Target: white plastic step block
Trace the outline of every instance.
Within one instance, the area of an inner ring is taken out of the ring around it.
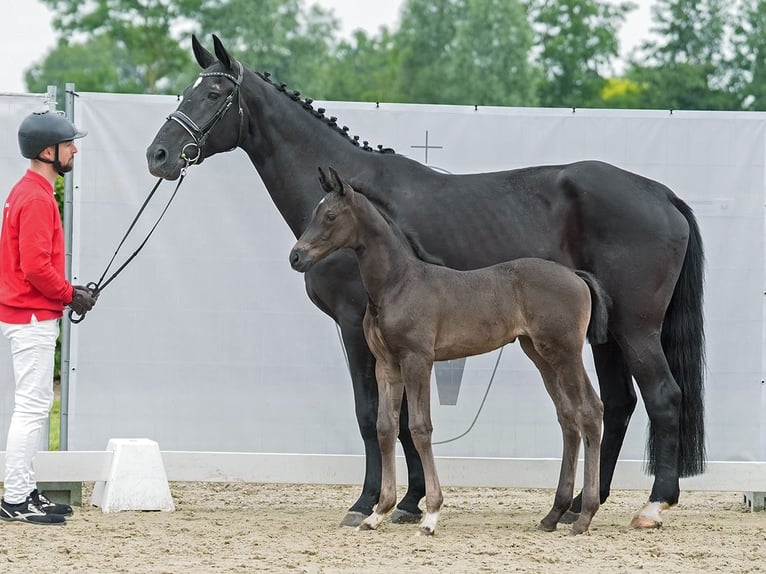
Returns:
[[[91,500],[91,504],[100,508],[105,513],[123,511],[174,511],[174,506],[158,443],[148,439],[110,439],[106,450],[114,452],[107,480],[95,483]]]

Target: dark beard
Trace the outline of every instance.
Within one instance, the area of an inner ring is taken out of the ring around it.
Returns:
[[[66,165],[60,164],[60,168],[59,173],[63,175],[65,173],[71,172],[73,168],[74,158],[71,158],[69,162]]]

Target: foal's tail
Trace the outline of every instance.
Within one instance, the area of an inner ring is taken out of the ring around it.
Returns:
[[[611,298],[601,285],[594,275],[582,270],[575,270],[576,274],[585,281],[589,288],[592,302],[591,315],[587,333],[588,342],[592,344],[598,344],[607,342],[608,314],[612,304]]]
[[[689,227],[689,237],[684,262],[666,313],[661,334],[661,343],[672,374],[682,393],[680,428],[679,471],[681,477],[697,475],[705,471],[704,413],[704,373],[705,365],[704,344],[703,303],[704,254],[700,231],[691,208],[677,197],[672,197],[671,201],[687,220]],[[655,432],[649,432],[649,471],[654,474],[655,448],[653,442]]]

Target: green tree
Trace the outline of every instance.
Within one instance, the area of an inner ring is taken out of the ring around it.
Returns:
[[[731,82],[731,88],[740,106],[744,109],[761,111],[766,110],[766,0],[742,0],[735,17],[732,43],[734,55],[732,59]]]
[[[722,110],[740,107],[728,87],[729,66],[724,58],[725,35],[730,16],[729,12],[730,4],[727,0],[657,0],[652,12],[654,37],[642,45],[636,57],[632,61],[624,77],[642,87],[639,107],[649,108]]]
[[[40,0],[54,12],[53,26],[59,37],[57,44],[42,61],[31,68],[26,75],[27,88],[34,91],[44,90],[46,85],[57,84],[63,94],[63,82],[74,82],[78,89],[132,93],[170,93],[180,91],[182,78],[187,78],[192,63],[189,51],[181,48],[179,40],[172,32],[183,20],[183,14],[203,0],[183,0],[176,2],[165,0],[94,0],[88,3],[77,0]]]
[[[602,92],[619,56],[619,44],[617,34],[627,14],[637,6],[630,2],[609,3],[602,0],[530,0],[530,14],[535,31],[535,44],[540,47],[537,63],[541,66],[545,81],[539,88],[541,105],[556,107],[590,107],[603,105]]]
[[[535,76],[529,64],[528,54],[532,43],[531,33],[522,4],[516,0],[407,0],[403,6],[399,30],[395,34],[398,67],[396,83],[398,94],[402,101],[444,104],[518,105],[534,105]]]
[[[369,36],[363,31],[356,31],[350,41],[341,41],[335,51],[334,58],[326,68],[321,78],[323,82],[315,97],[329,100],[346,101],[397,102],[402,99],[396,90],[397,54],[394,38],[389,30],[383,27],[377,36]]]
[[[215,32],[233,54],[251,69],[272,73],[275,80],[289,83],[292,88],[298,88],[313,97],[323,97],[319,92],[322,85],[322,71],[326,69],[337,40],[339,22],[331,12],[314,5],[307,9],[303,0],[196,0],[200,7],[194,12],[203,41]]]

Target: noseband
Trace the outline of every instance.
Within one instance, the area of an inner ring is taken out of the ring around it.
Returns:
[[[194,141],[186,144],[182,149],[180,156],[189,165],[201,162],[203,149],[206,141],[216,124],[224,117],[236,98],[240,119],[237,143],[226,151],[234,149],[239,145],[242,131],[243,111],[240,102],[239,93],[243,75],[243,65],[237,61],[238,71],[237,78],[226,72],[208,72],[199,74],[199,78],[218,76],[227,78],[234,83],[234,88],[221,105],[203,127],[199,127],[193,120],[180,110],[176,110],[170,113],[166,121],[173,120],[182,126]],[[193,157],[189,157],[186,152],[189,147],[196,147],[197,154]]]

